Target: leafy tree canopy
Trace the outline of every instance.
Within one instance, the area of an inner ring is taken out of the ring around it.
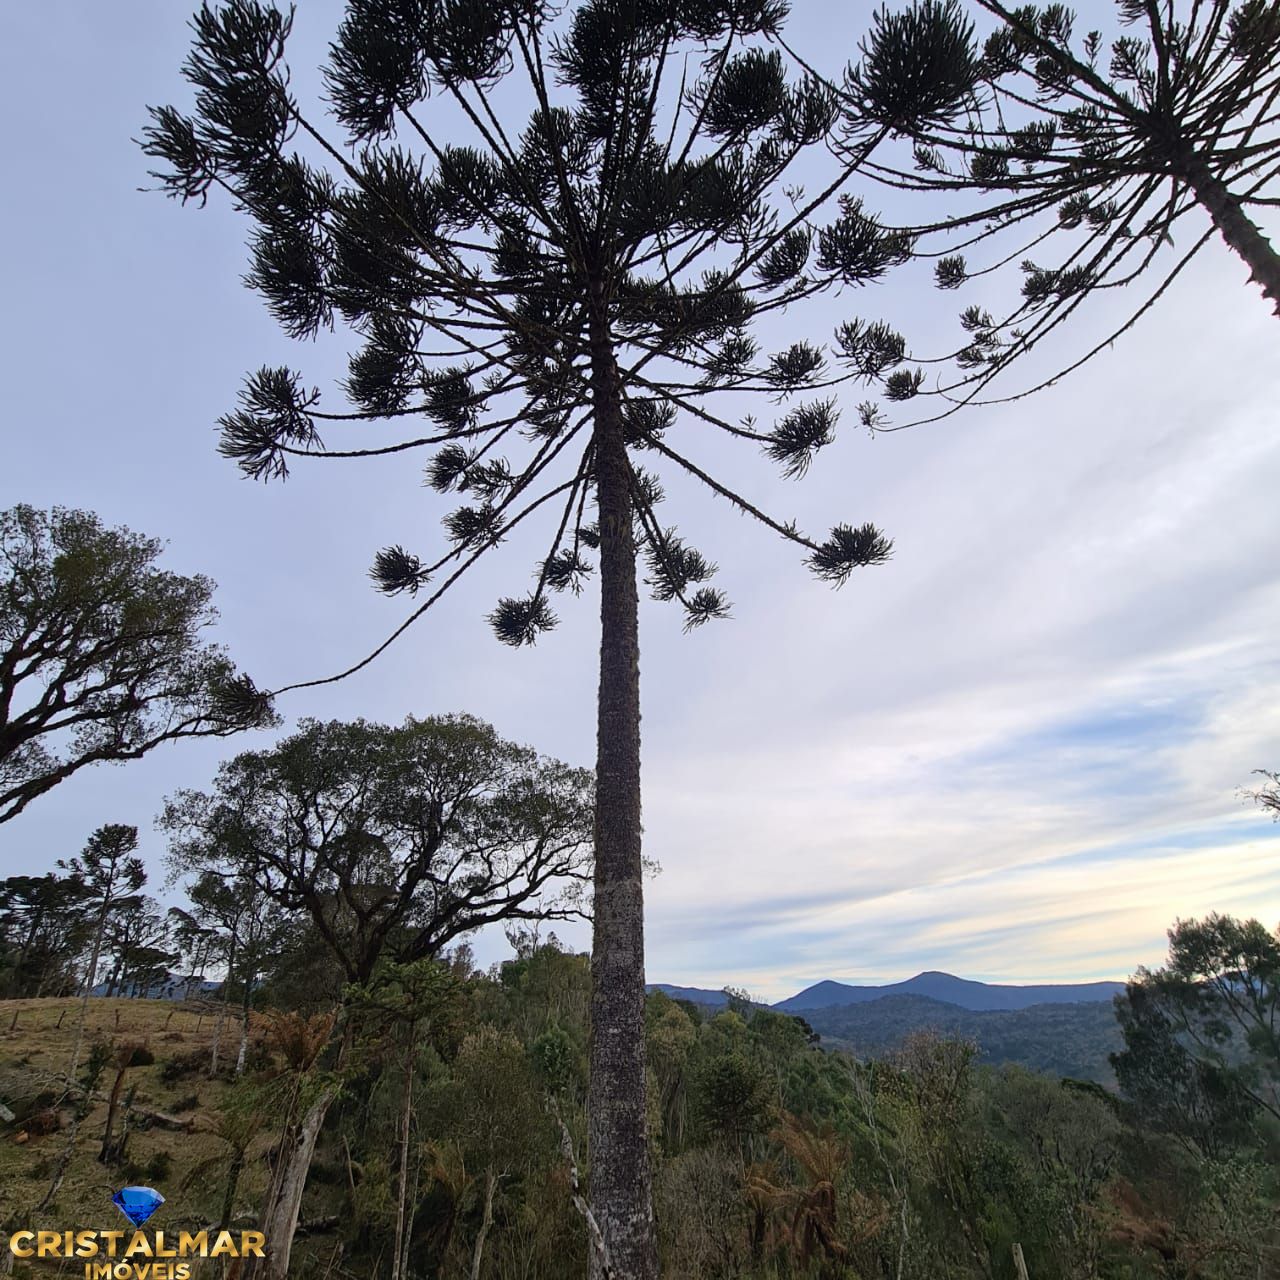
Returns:
[[[589,874],[592,776],[500,738],[491,726],[466,715],[407,720],[402,726],[309,721],[271,750],[243,753],[221,766],[212,792],[183,791],[170,800],[160,821],[171,837],[171,859],[176,868],[202,868],[249,881],[289,913],[310,920],[352,983],[367,984],[383,955],[403,963],[437,955],[451,941],[487,923],[513,919],[565,918],[582,914],[581,883]]]
[[[14,817],[30,803],[87,765],[136,759],[166,741],[188,737],[223,736],[274,722],[270,705],[247,676],[239,675],[223,650],[202,640],[201,633],[213,624],[212,582],[205,577],[185,577],[154,567],[162,544],[124,528],[106,529],[92,512],[58,508],[46,513],[21,504],[0,514],[0,823]]]

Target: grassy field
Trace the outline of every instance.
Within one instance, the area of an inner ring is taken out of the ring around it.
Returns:
[[[113,1046],[144,1045],[155,1062],[127,1069],[121,1089],[121,1102],[133,1090],[129,1137],[123,1160],[106,1166],[99,1158],[116,1067],[108,1064],[99,1081],[93,1105],[82,1120],[62,1185],[48,1205],[38,1211],[68,1145],[75,1112],[74,1100],[62,1097],[62,1081],[73,1047],[80,1002],[75,998],[0,1001],[0,1100],[16,1117],[0,1124],[0,1225],[7,1229],[105,1230],[130,1226],[110,1200],[114,1190],[129,1183],[152,1186],[167,1198],[146,1229],[175,1229],[210,1225],[218,1219],[230,1154],[215,1130],[219,1105],[232,1085],[225,1075],[209,1080],[207,1068],[217,1020],[217,1009],[135,999],[92,999],[88,1006],[81,1070],[95,1041]],[[267,1169],[260,1156],[274,1136],[265,1130],[252,1147],[235,1202],[237,1216],[252,1212],[262,1192]],[[222,1034],[221,1051],[227,1068],[233,1064],[239,1041],[239,1022],[230,1016]],[[83,1264],[69,1261],[64,1274],[80,1276]],[[59,1268],[46,1262],[37,1274],[56,1274]]]

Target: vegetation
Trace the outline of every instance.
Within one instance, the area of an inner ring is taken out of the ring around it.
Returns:
[[[1259,1040],[1233,1068],[1230,1121],[1207,1127],[1129,1082],[1163,1070],[1167,1049],[1122,1015],[1121,1092],[1015,1067],[983,1067],[973,1042],[917,1032],[884,1056],[859,1059],[821,1045],[802,1019],[741,1003],[715,1013],[653,993],[646,1002],[646,1138],[653,1166],[659,1258],[663,1276],[915,1280],[1015,1277],[1014,1245],[1037,1280],[1227,1280],[1276,1274],[1279,1129],[1258,1084],[1280,1068],[1272,1042]],[[518,956],[484,975],[473,971],[466,951],[380,970],[365,988],[346,988],[344,1018],[360,1029],[340,1056],[333,1043],[333,1016],[304,1007],[255,1013],[248,1070],[205,1074],[217,1009],[142,1000],[93,1000],[88,1025],[96,1085],[56,1195],[46,1198],[72,1122],[71,1101],[59,1103],[53,1083],[65,1059],[74,1003],[49,998],[0,1004],[0,1091],[18,1116],[0,1150],[0,1177],[25,1226],[100,1219],[104,1159],[110,1179],[152,1179],[169,1199],[155,1225],[252,1224],[271,1187],[282,1149],[317,1090],[336,1090],[316,1139],[290,1275],[578,1278],[588,1263],[590,1231],[575,1193],[586,1131],[590,994],[587,958],[513,931]],[[1136,977],[1121,1005],[1159,995],[1192,952],[1227,938],[1253,939],[1265,964],[1280,942],[1253,922],[1213,918],[1174,927],[1168,968]],[[1208,1021],[1236,995],[1194,978],[1198,1014]],[[1265,973],[1248,967],[1236,975],[1274,991]],[[277,996],[269,972],[263,1001]]]
[[[589,872],[592,788],[590,775],[500,739],[493,728],[468,716],[408,720],[403,726],[309,722],[270,751],[243,753],[221,767],[213,794],[183,792],[167,806],[162,822],[172,836],[175,871],[220,878],[249,915],[255,904],[274,904],[304,961],[307,1006],[318,1009],[307,1033],[306,1068],[319,1064],[331,1037],[339,1038],[335,1067],[340,1073],[370,1014],[399,1016],[410,1035],[444,998],[416,964],[436,959],[454,941],[486,924],[527,919],[555,919],[580,914],[581,883]],[[306,1182],[324,1118],[339,1092],[338,1077],[308,1074],[293,1116],[293,1124],[261,1225],[271,1243],[267,1275],[286,1276]],[[408,1157],[400,1167],[395,1274],[400,1274]],[[259,953],[252,976],[262,973],[267,959]],[[241,984],[251,983],[242,950]]]
[[[967,9],[955,0],[920,0],[904,10],[880,9],[840,89],[847,147],[861,148],[867,136],[886,129],[902,143],[867,160],[862,172],[898,192],[924,193],[924,205],[907,205],[917,219],[915,253],[933,262],[936,285],[947,292],[971,287],[975,302],[960,312],[961,346],[934,361],[912,352],[918,367],[895,373],[891,399],[933,398],[925,421],[947,416],[963,405],[1010,395],[992,381],[1043,342],[1061,342],[1062,326],[1087,299],[1154,278],[1142,301],[1118,324],[1021,394],[1046,386],[1102,351],[1139,321],[1204,245],[1217,236],[1242,262],[1280,314],[1280,255],[1257,221],[1276,206],[1275,180],[1280,171],[1280,6],[1273,0],[1118,1],[1114,16],[1090,10],[1084,20],[1062,3],[1008,6],[997,0],[976,0],[971,9],[988,28],[980,38]],[[982,286],[1017,263],[1021,286],[1008,308],[991,315]],[[863,419],[876,428],[886,425],[878,409],[868,404]],[[942,365],[937,380],[926,383],[924,365]]]
[[[332,125],[293,92],[285,59],[292,14],[256,0],[202,6],[184,73],[196,92],[193,112],[154,107],[143,143],[164,192],[185,202],[225,193],[253,220],[251,283],[289,336],[308,339],[341,317],[359,342],[345,386],[350,407],[333,413],[291,368],[263,367],[247,379],[239,408],[222,419],[221,451],[252,478],[283,478],[297,460],[428,451],[427,480],[438,493],[465,495],[444,517],[445,549],[424,556],[396,544],[377,553],[371,575],[383,592],[424,597],[395,635],[431,608],[476,561],[546,507],[533,589],[499,600],[489,620],[500,641],[526,646],[557,625],[549,594],[580,591],[599,561],[601,602],[594,891],[591,1195],[612,1258],[592,1264],[643,1280],[656,1274],[644,1107],[638,560],[656,599],[680,603],[689,629],[729,614],[726,594],[708,584],[717,568],[658,514],[663,485],[641,459],[701,485],[797,547],[819,578],[841,586],[855,569],[887,560],[891,544],[872,524],[841,524],[818,540],[727,486],[673,438],[677,425],[760,449],[795,479],[832,440],[839,415],[832,385],[882,373],[884,360],[851,331],[834,374],[822,349],[803,339],[764,355],[756,332],[766,320],[829,288],[869,283],[905,256],[908,247],[844,191],[858,165],[827,148],[838,114],[832,93],[782,54],[786,6],[773,0],[590,0],[564,10],[526,0],[423,4],[360,0],[348,6],[323,73]],[[410,418],[428,421],[389,445],[327,448],[320,437],[362,420],[402,426]],[[769,426],[741,416],[740,401],[765,396],[786,406]],[[513,91],[527,104],[513,119]]]
[[[88,765],[137,759],[165,742],[186,737],[223,736],[274,722],[270,704],[219,648],[202,641],[200,633],[213,624],[212,583],[204,577],[185,577],[153,567],[162,544],[124,528],[109,530],[90,512],[58,508],[46,513],[21,504],[0,513],[0,823],[12,819],[37,798]]]
[[[796,480],[834,440],[843,387],[862,382],[894,403],[938,393],[953,412],[1089,298],[1149,271],[1184,215],[1198,208],[1279,304],[1280,258],[1252,218],[1280,169],[1278,0],[1119,5],[1129,35],[1077,37],[1068,10],[978,3],[999,24],[981,46],[955,0],[878,13],[856,64],[829,78],[790,50],[781,0],[350,0],[324,70],[323,118],[296,97],[285,58],[293,14],[263,0],[223,0],[200,7],[185,68],[193,109],[154,108],[143,142],[163,191],[185,203],[224,195],[252,221],[250,283],[293,339],[343,322],[357,343],[336,412],[292,368],[259,368],[222,422],[221,451],[253,479],[283,479],[297,461],[422,453],[429,487],[449,502],[439,554],[387,546],[373,560],[376,588],[416,602],[386,642],[328,684],[370,663],[496,546],[544,521],[531,588],[498,600],[487,621],[504,644],[528,646],[557,625],[550,593],[576,595],[600,571],[600,670],[595,774],[549,759],[463,714],[384,724],[303,720],[277,744],[226,759],[210,786],[172,795],[159,820],[183,903],[166,913],[147,894],[136,826],[106,823],[54,871],[0,880],[0,1227],[101,1220],[104,1185],[164,1183],[166,1227],[259,1226],[268,1245],[234,1280],[560,1277],[782,1280],[1231,1280],[1280,1276],[1280,938],[1260,922],[1215,915],[1174,924],[1166,966],[1136,974],[1114,1007],[1054,1005],[988,1015],[905,996],[789,1017],[730,992],[722,1010],[644,992],[638,590],[681,606],[686,631],[730,614],[714,565],[663,516],[663,478],[696,483],[784,540],[830,585],[889,558],[892,543],[871,523],[813,536],[722,480],[676,431],[755,448]],[[156,569],[161,544],[78,511],[17,506],[0,517],[0,824],[92,762],[134,760],[166,741],[274,725],[273,701],[205,640],[213,584]],[[1021,299],[1000,318],[966,308],[956,380],[934,387],[889,325],[847,320],[825,344],[804,337],[764,350],[815,295],[870,283],[914,257],[937,257],[936,284],[953,290],[1033,249],[978,267],[930,238],[962,232],[963,249],[1021,226],[1034,246],[1067,243],[1049,267],[1025,257]],[[861,174],[894,188],[976,200],[925,225],[893,228],[868,212],[851,185]],[[467,936],[501,924],[516,958],[477,973]],[[594,924],[590,958],[540,940],[546,924],[582,916]],[[180,1002],[151,1001],[180,964],[190,974]],[[320,437],[381,423],[383,444]],[[1166,269],[1143,314],[1204,240]],[[1276,774],[1253,797],[1280,814]],[[888,423],[869,401],[857,415],[874,432]],[[905,140],[914,171],[891,158]]]
[[[926,997],[897,995],[858,1004],[804,1011],[803,1017],[828,1046],[845,1049],[859,1057],[876,1057],[895,1051],[915,1031],[932,1030],[979,1045],[978,1062],[997,1065],[1011,1063],[1047,1073],[1110,1084],[1115,1082],[1109,1056],[1121,1049],[1121,1032],[1109,1001],[1035,1005],[1022,1010],[977,1012]]]

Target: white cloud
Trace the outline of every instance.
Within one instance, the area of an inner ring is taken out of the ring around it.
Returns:
[[[665,869],[649,889],[651,977],[689,983],[742,982],[780,996],[816,976],[899,978],[925,966],[1008,980],[1117,976],[1158,958],[1172,916],[1220,909],[1276,917],[1280,850],[1233,794],[1255,767],[1280,765],[1280,605],[1275,508],[1280,485],[1280,378],[1274,361],[1276,321],[1236,261],[1214,245],[1134,332],[1066,382],[1034,397],[873,441],[849,426],[800,485],[781,480],[761,457],[690,424],[680,443],[760,503],[818,533],[840,520],[876,520],[898,541],[896,559],[834,593],[808,579],[797,554],[719,505],[697,482],[668,476],[671,519],[720,564],[737,619],[685,638],[671,609],[645,608],[643,642],[646,841]],[[209,424],[232,403],[241,372],[269,360],[300,363],[310,384],[341,375],[342,336],[303,350],[282,340],[241,285],[243,224],[215,202],[200,218],[137,192],[147,164],[132,145],[144,104],[176,93],[187,11],[152,9],[106,23],[31,24],[9,91],[30,97],[52,63],[75,68],[75,88],[13,141],[12,167],[38,175],[44,199],[5,208],[6,241],[29,247],[12,262],[7,414],[24,428],[7,446],[1,500],[79,504],[171,541],[172,568],[218,579],[222,640],[263,683],[326,673],[361,655],[401,617],[401,605],[373,597],[364,573],[380,544],[431,545],[439,514],[412,464],[300,468],[284,490],[250,487],[214,454]],[[596,602],[569,602],[562,627],[532,653],[511,654],[488,640],[483,615],[526,574],[535,552],[521,544],[361,677],[284,706],[287,714],[384,718],[463,708],[491,718],[503,732],[580,763],[593,755]],[[3,867],[41,868],[76,850],[100,821],[148,821],[174,787],[204,784],[228,744],[206,742],[75,780],[0,833]],[[953,331],[955,298],[893,290],[850,292],[792,321],[820,335],[848,316],[898,310],[911,333]],[[797,6],[797,33],[831,44],[831,6]],[[297,34],[317,55],[339,9],[316,4]],[[1133,296],[1100,302],[1070,349],[1084,348]],[[68,295],[77,303],[76,377],[68,377],[62,333]]]

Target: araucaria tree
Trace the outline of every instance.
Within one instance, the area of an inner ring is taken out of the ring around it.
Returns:
[[[143,901],[140,892],[146,882],[146,871],[141,859],[136,856],[138,833],[136,826],[121,824],[104,824],[90,836],[81,855],[58,865],[71,879],[82,886],[87,907],[92,913],[92,930],[89,959],[82,979],[81,1000],[67,1080],[73,1084],[82,1047],[87,1003],[98,977],[98,968],[109,925],[120,913],[138,910]]]
[[[855,147],[886,129],[905,143],[896,155],[892,144],[864,168],[868,175],[903,191],[933,193],[910,216],[919,223],[917,251],[934,260],[936,284],[945,291],[991,284],[985,277],[1018,263],[1021,282],[1008,307],[994,316],[980,304],[964,307],[954,351],[898,371],[887,388],[893,401],[933,395],[925,414],[937,417],[1006,392],[989,387],[996,376],[1051,335],[1092,295],[1142,282],[1143,294],[1124,318],[1056,365],[1045,385],[1102,351],[1142,316],[1205,244],[1217,236],[1246,265],[1250,277],[1280,313],[1280,256],[1264,228],[1280,200],[1280,4],[1275,0],[1118,0],[1112,30],[1086,30],[1071,9],[1060,3],[1012,6],[996,0],[975,0],[971,10],[986,22],[982,36],[958,0],[920,0],[901,11],[880,10],[840,90],[847,146]],[[873,405],[866,406],[870,425],[883,425]],[[926,378],[925,363],[938,366],[938,377]]]
[[[303,339],[340,318],[361,337],[345,385],[350,407],[330,413],[297,371],[265,367],[248,377],[239,408],[222,419],[221,451],[253,478],[283,477],[296,460],[429,451],[426,476],[437,493],[463,495],[444,519],[445,547],[434,556],[395,546],[378,553],[371,573],[382,591],[419,597],[400,634],[487,551],[541,515],[547,524],[530,589],[499,601],[490,619],[500,640],[522,646],[555,625],[549,593],[580,590],[599,565],[602,662],[599,677],[590,1110],[591,1197],[617,1277],[651,1277],[656,1269],[645,1133],[637,560],[655,597],[681,604],[689,627],[728,613],[710,562],[659,516],[659,468],[685,474],[798,547],[816,575],[834,584],[890,555],[890,542],[871,524],[842,524],[817,540],[741,497],[716,477],[706,446],[722,438],[762,451],[790,477],[801,477],[837,427],[836,384],[883,375],[887,359],[875,332],[847,324],[829,347],[803,340],[763,353],[756,323],[827,288],[875,280],[910,251],[846,191],[860,153],[835,160],[828,147],[839,109],[831,88],[796,67],[780,43],[783,0],[590,0],[564,10],[532,0],[351,0],[325,69],[330,126],[294,99],[284,58],[292,15],[253,0],[201,8],[185,73],[196,91],[194,113],[155,108],[143,142],[164,191],[187,202],[223,193],[252,220],[250,279],[287,333]],[[428,423],[392,443],[326,446],[320,432],[414,420]],[[741,414],[748,393],[780,406],[766,424]],[[706,443],[676,444],[677,425]]]
[[[165,742],[188,737],[224,736],[273,723],[270,706],[245,675],[238,675],[224,652],[201,637],[217,616],[210,603],[214,584],[202,576],[185,577],[155,567],[162,543],[124,528],[108,529],[90,512],[59,508],[47,513],[21,504],[0,514],[0,823],[15,817],[32,801],[87,765],[136,759]]]

